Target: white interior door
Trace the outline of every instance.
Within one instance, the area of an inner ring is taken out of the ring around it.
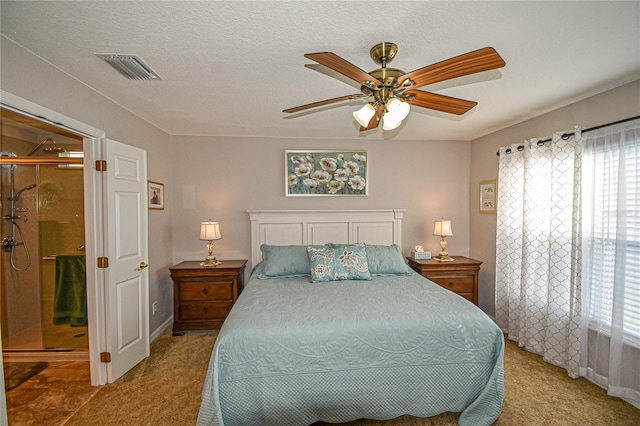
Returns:
[[[107,287],[106,297],[107,350],[110,355],[110,362],[107,362],[107,382],[113,382],[149,355],[149,327],[148,302],[149,296],[148,249],[147,180],[146,150],[109,140],[103,146],[103,158],[107,160],[105,197],[106,215],[106,251],[108,258],[108,265],[105,270]]]

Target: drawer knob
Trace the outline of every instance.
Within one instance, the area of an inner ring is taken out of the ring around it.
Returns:
[[[203,288],[202,293],[204,294],[208,294],[209,291],[208,288],[204,287],[206,288]]]
[[[454,283],[453,282],[449,282],[448,286],[449,284],[449,287],[453,287],[454,285]]]
[[[203,309],[203,313],[207,313],[209,309],[207,308],[209,307],[204,307]]]

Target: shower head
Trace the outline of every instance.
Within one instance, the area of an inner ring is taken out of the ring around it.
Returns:
[[[22,192],[35,188],[38,185],[36,184],[32,184],[23,188],[16,193],[11,197],[8,199],[11,201],[18,201],[20,196]]]
[[[62,153],[66,151],[64,149],[57,146],[55,140],[51,138],[45,138],[30,152],[26,156],[30,156],[36,152],[39,148],[45,144],[45,143],[49,142],[54,146],[47,147],[43,149],[43,153],[49,154],[54,153]]]

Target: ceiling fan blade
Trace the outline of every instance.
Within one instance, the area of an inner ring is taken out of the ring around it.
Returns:
[[[408,73],[398,78],[400,84],[407,79],[411,79],[415,83],[412,87],[417,88],[425,85],[489,70],[500,68],[505,66],[505,62],[492,47],[487,47],[482,49],[477,50],[433,64]]]
[[[365,81],[371,81],[377,85],[381,85],[381,82],[366,72],[356,66],[336,55],[330,52],[322,52],[320,53],[313,53],[303,55],[307,58],[317,62],[361,84]]]
[[[283,112],[288,113],[292,113],[316,107],[330,104],[342,101],[354,99],[363,97],[363,94],[356,94],[352,95],[348,95],[340,97],[325,100],[312,103],[291,108],[283,110]]]
[[[418,90],[410,90],[404,93],[407,94],[415,95],[415,100],[407,101],[409,104],[440,111],[453,114],[460,115],[464,114],[472,108],[477,105],[477,102],[426,92]]]
[[[378,127],[379,124],[384,111],[384,106],[382,103],[378,108],[366,127],[362,126],[361,125],[360,132],[365,131],[373,129]]]

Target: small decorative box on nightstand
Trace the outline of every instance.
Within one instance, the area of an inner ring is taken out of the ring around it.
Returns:
[[[431,252],[427,252],[421,251],[423,252],[417,252],[413,251],[411,252],[411,256],[413,259],[422,260],[427,260],[432,258]]]
[[[214,329],[219,329],[236,301],[244,286],[244,271],[247,260],[223,260],[221,265],[215,266],[200,266],[200,261],[186,261],[169,268],[174,284],[174,314],[173,335],[184,335],[187,330]]]
[[[427,260],[420,260],[407,257],[409,265],[413,270],[444,288],[448,289],[462,296],[477,305],[478,303],[478,275],[482,262],[477,260],[459,256],[451,256],[454,260],[450,262],[439,262],[433,259]]]

